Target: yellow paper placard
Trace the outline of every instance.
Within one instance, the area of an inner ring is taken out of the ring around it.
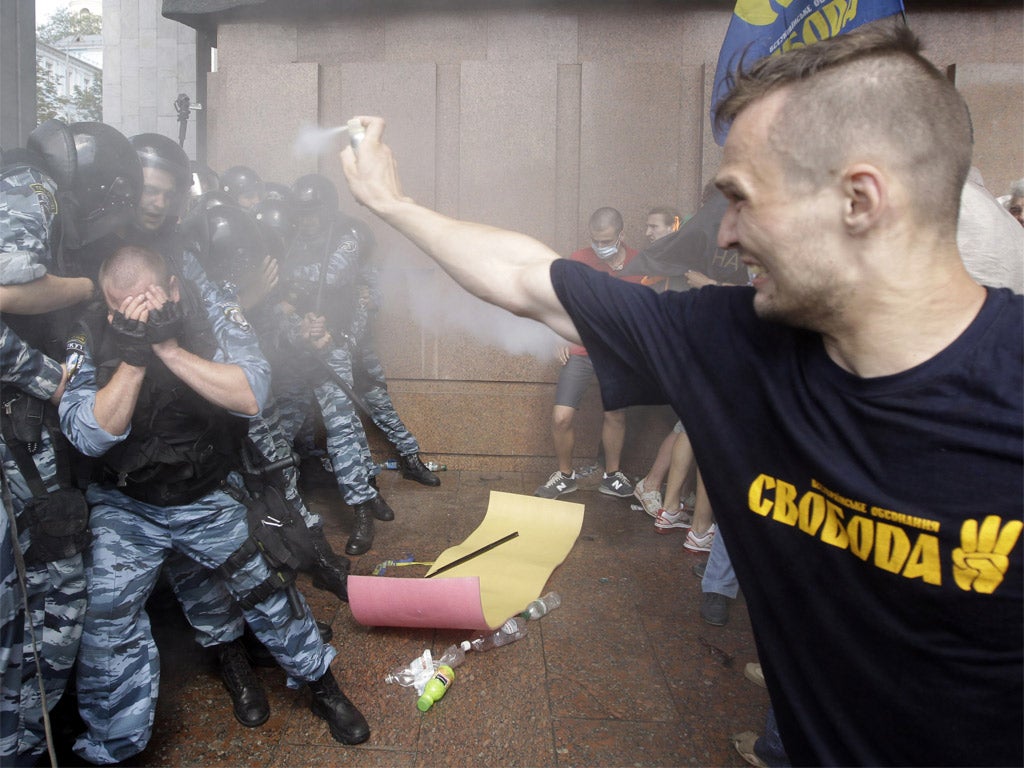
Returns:
[[[582,504],[492,490],[485,519],[463,542],[447,549],[437,558],[427,576],[448,564],[514,532],[519,532],[517,537],[452,568],[437,576],[436,580],[473,576],[479,577],[481,604],[488,627],[496,628],[509,617],[519,613],[540,594],[552,572],[568,555],[580,533],[584,512]]]

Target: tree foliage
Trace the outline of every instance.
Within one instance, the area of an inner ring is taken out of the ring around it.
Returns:
[[[102,30],[102,16],[85,12],[73,15],[66,7],[56,10],[47,23],[37,28],[37,38],[49,44],[54,45],[70,37],[101,34]]]
[[[70,95],[64,96],[60,76],[40,65],[37,56],[37,121],[41,122],[54,117],[70,121],[87,120],[102,121],[102,82],[96,81],[84,89],[75,85]],[[48,22],[36,29],[37,39],[59,48],[61,43],[70,38],[102,34],[102,17],[88,12],[73,14],[66,8],[56,10]]]

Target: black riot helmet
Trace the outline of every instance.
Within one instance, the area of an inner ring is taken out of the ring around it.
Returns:
[[[189,158],[183,149],[173,140],[160,134],[152,133],[134,135],[130,140],[137,153],[144,168],[158,168],[171,174],[174,179],[178,192],[184,192],[192,184],[192,173]]]
[[[334,184],[325,176],[316,173],[304,175],[295,181],[292,191],[300,234],[306,237],[314,236],[326,228],[335,219],[338,209],[338,193]]]
[[[256,203],[263,199],[264,185],[259,175],[252,168],[238,164],[226,170],[220,176],[220,190],[227,195],[237,204],[245,208],[250,208]]]
[[[254,208],[255,217],[271,255],[280,260],[284,258],[295,234],[296,228],[294,205],[288,200],[273,199],[268,197]]]
[[[193,247],[209,278],[217,282],[229,282],[242,287],[257,273],[268,249],[255,218],[250,212],[230,203],[203,210],[197,208],[182,225],[182,232],[188,244]]]
[[[43,122],[30,132],[26,147],[43,159],[45,169],[61,190],[69,190],[73,184],[77,165],[77,154],[74,139],[66,123],[53,117]]]
[[[76,166],[71,187],[73,211],[69,228],[69,245],[74,248],[89,244],[125,226],[132,220],[136,203],[140,196],[143,184],[141,163],[135,149],[125,136],[109,125],[99,122],[78,122],[68,126],[75,147]]]
[[[292,198],[292,190],[288,185],[277,182],[264,182],[264,190],[263,201],[271,200],[280,201],[286,201],[291,202]]]
[[[198,200],[209,193],[215,193],[220,194],[220,182],[218,174],[206,165],[194,161],[190,162],[191,182],[188,192],[188,198],[186,204],[186,213],[191,211]]]

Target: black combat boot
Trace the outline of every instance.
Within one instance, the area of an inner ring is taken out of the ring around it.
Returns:
[[[346,553],[350,555],[361,555],[370,549],[373,543],[374,533],[373,513],[374,509],[371,500],[353,506],[354,518],[353,528],[345,548]]]
[[[399,457],[399,464],[403,478],[415,480],[415,481],[428,486],[439,486],[441,482],[440,478],[426,467],[418,454],[412,454],[407,456],[404,455]]]
[[[217,650],[221,677],[232,699],[234,715],[241,724],[247,727],[258,727],[267,721],[270,715],[270,707],[260,681],[253,670],[248,657],[240,641],[236,640],[219,646]]]
[[[393,510],[379,493],[367,503],[371,506],[373,516],[377,519],[383,521],[389,521],[394,520],[395,514]]]
[[[365,718],[347,698],[338,685],[329,668],[320,679],[307,683],[313,695],[311,706],[311,712],[327,721],[333,738],[340,743],[351,745],[365,742],[370,736],[369,726]]]
[[[336,554],[325,537],[321,526],[308,528],[314,556],[314,561],[312,567],[312,583],[315,588],[330,591],[343,601],[348,602],[347,587],[347,578],[350,567],[349,560]]]

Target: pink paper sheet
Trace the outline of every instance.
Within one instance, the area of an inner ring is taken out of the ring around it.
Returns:
[[[348,576],[349,605],[355,620],[366,626],[385,626],[482,630],[489,628],[481,606],[480,577],[440,578],[434,579],[386,578],[371,576]]]

